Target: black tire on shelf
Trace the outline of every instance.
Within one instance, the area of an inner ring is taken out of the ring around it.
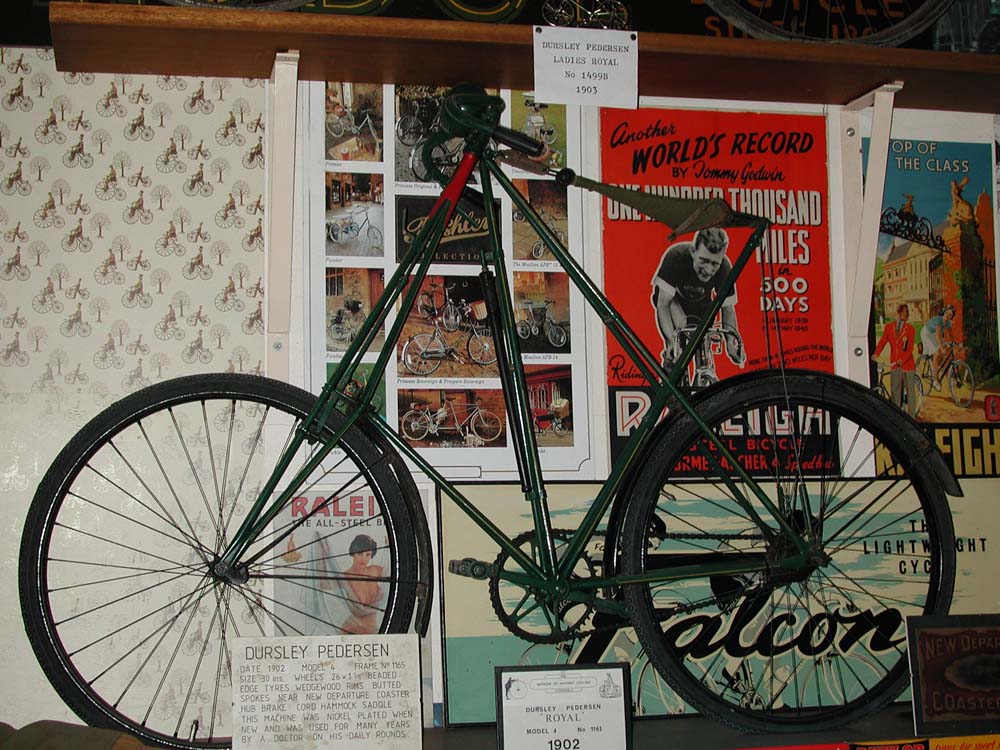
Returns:
[[[630,615],[648,657],[665,680],[690,706],[726,724],[746,731],[815,731],[839,727],[872,713],[896,698],[908,684],[905,616],[947,613],[952,598],[955,572],[955,533],[944,493],[926,458],[932,446],[912,420],[870,391],[836,376],[788,371],[747,376],[714,388],[696,398],[696,412],[740,459],[793,529],[810,541],[813,564],[796,576],[772,566],[759,573],[717,574],[706,577],[624,587]],[[625,575],[693,563],[774,563],[787,556],[779,542],[768,543],[737,498],[739,491],[774,531],[777,525],[748,485],[729,468],[729,480],[697,481],[726,460],[706,440],[691,418],[682,414],[667,425],[641,464],[621,536],[621,572]],[[879,665],[878,679],[859,677],[871,662]],[[842,674],[835,693],[820,676]]]
[[[244,556],[242,574],[225,581],[213,567],[272,469],[274,456],[315,404],[315,396],[284,383],[242,374],[205,374],[166,381],[129,395],[93,418],[62,450],[41,482],[28,514],[20,551],[20,599],[26,631],[40,665],[63,700],[88,724],[126,730],[152,745],[176,748],[223,748],[231,745],[231,677],[226,644],[237,636],[330,635],[351,631],[405,632],[413,615],[418,565],[411,507],[417,492],[398,455],[362,422],[349,428],[340,444],[309,474],[299,493],[252,542]],[[360,592],[343,578],[357,545],[375,553],[368,564],[382,569],[377,591]],[[285,483],[315,450],[307,442],[282,474]],[[331,436],[342,420],[334,410],[319,433]],[[336,515],[342,523],[327,525],[316,521]],[[337,497],[351,498],[350,503],[334,504]]]

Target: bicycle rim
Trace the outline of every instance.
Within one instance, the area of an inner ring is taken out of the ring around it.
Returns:
[[[356,425],[297,491],[296,497],[254,541],[242,559],[248,565],[245,583],[226,583],[211,573],[211,564],[250,508],[277,452],[283,447],[316,398],[286,384],[253,376],[220,374],[187,377],[155,385],[116,403],[85,426],[60,454],[41,483],[28,516],[21,549],[20,594],[25,627],[40,664],[66,703],[90,724],[124,729],[155,745],[182,748],[229,747],[232,678],[228,654],[231,639],[241,636],[292,636],[341,634],[345,632],[403,632],[409,624],[415,597],[416,549],[407,501],[415,491],[397,455]],[[350,575],[358,546],[374,552],[370,566]],[[313,449],[301,449],[283,476],[290,477]],[[379,577],[377,582],[352,583],[348,577]],[[340,421],[335,412],[327,425]]]
[[[520,15],[526,4],[526,0],[433,0],[439,9],[448,16],[457,20],[498,23],[510,21]]]
[[[776,569],[626,587],[625,593],[638,635],[651,661],[676,692],[695,708],[731,726],[750,731],[786,731],[833,728],[871,713],[897,697],[907,684],[905,616],[947,612],[953,589],[955,565],[954,531],[945,499],[925,459],[932,446],[911,420],[864,388],[829,375],[790,373],[760,374],[718,386],[697,401],[697,413],[726,446],[733,449],[790,526],[810,543],[816,562],[801,572],[782,574]],[[711,458],[720,456],[687,416],[673,420],[644,460],[622,536],[624,573],[638,573],[692,563],[772,564],[788,556],[789,543],[767,543],[722,476],[749,498],[752,491],[726,466],[713,471]],[[842,665],[837,691],[801,688],[808,672],[826,658]],[[848,668],[858,658],[877,664],[877,680]],[[751,508],[770,519],[756,498]],[[697,608],[676,613],[690,602]]]
[[[723,18],[753,37],[761,38],[892,46],[899,45],[927,29],[945,13],[953,0],[915,0],[896,10],[907,13],[903,18],[898,18],[889,13],[879,13],[883,6],[852,11],[852,4],[834,4],[820,0],[779,0],[764,4],[751,0],[706,0],[707,4]],[[874,9],[875,15],[868,14]]]

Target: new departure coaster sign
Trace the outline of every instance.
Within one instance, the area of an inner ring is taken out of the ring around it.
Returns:
[[[533,50],[534,60],[534,99],[540,103],[576,104],[636,109],[638,103],[638,41],[636,32],[542,26],[535,26]]]
[[[624,664],[596,664],[558,667],[543,666],[495,667],[498,745],[501,750],[628,750],[632,747],[630,687],[628,666]]]
[[[236,639],[232,654],[234,730],[233,750],[301,750],[334,746],[378,748],[389,750],[420,750],[422,743],[420,672],[418,637],[414,634],[391,635],[326,636]]]

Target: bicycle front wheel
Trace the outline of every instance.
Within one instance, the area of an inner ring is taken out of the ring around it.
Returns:
[[[471,359],[479,365],[487,366],[497,362],[497,355],[492,336],[487,329],[475,329],[470,335],[467,341],[467,351]]]
[[[974,399],[976,390],[975,381],[971,369],[965,361],[957,360],[951,364],[949,369],[948,382],[949,392],[954,403],[960,407],[965,408],[969,407]]]
[[[895,46],[903,43],[928,28],[942,16],[951,5],[952,0],[914,0],[890,11],[883,3],[854,8],[852,4],[834,4],[821,0],[777,0],[763,4],[755,0],[706,0],[707,4],[726,20],[755,38],[866,44],[880,46]]]
[[[284,383],[241,374],[211,374],[169,380],[128,396],[94,418],[63,449],[41,482],[28,515],[20,555],[20,597],[26,630],[41,666],[65,702],[87,723],[130,731],[152,745],[179,748],[229,748],[232,734],[230,644],[235,637],[324,635],[351,632],[405,632],[413,611],[417,574],[416,545],[408,504],[416,490],[397,454],[361,424],[350,427],[339,444],[306,479],[271,524],[255,536],[241,560],[245,573],[225,579],[214,566],[275,466],[273,462],[315,404],[315,396]],[[305,444],[281,474],[280,490],[315,452],[315,445]],[[320,439],[339,427],[341,417],[334,411],[320,430]],[[374,554],[362,573],[353,572],[361,548]],[[356,588],[350,579],[359,575],[371,579]]]
[[[795,535],[808,544],[807,564],[797,569],[780,567],[792,556],[792,544],[754,493],[687,414],[674,418],[642,462],[620,541],[624,574],[670,573],[669,568],[713,564],[724,572],[624,587],[638,637],[660,674],[692,707],[731,726],[752,731],[797,731],[835,728],[874,712],[896,698],[908,683],[905,617],[948,612],[955,576],[955,532],[944,495],[926,460],[932,446],[913,421],[866,389],[830,375],[768,371],[709,391],[695,403],[697,414],[724,446],[731,450]],[[814,679],[805,695],[800,688],[821,662],[841,665],[836,691]],[[875,675],[848,668],[860,659],[877,666]],[[752,518],[755,514],[766,520],[763,532]]]

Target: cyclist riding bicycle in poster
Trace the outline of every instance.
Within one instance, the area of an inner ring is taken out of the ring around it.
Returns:
[[[684,329],[701,322],[731,271],[732,265],[725,255],[730,241],[727,233],[719,227],[709,227],[696,232],[692,241],[678,242],[668,247],[652,280],[653,291],[651,301],[656,312],[656,320],[664,345],[662,356],[663,366],[669,370],[678,358],[685,344],[680,334]],[[735,288],[724,302],[720,312],[727,356],[734,365],[742,368],[746,360],[735,311],[737,297]],[[696,367],[707,365],[699,360],[703,355],[698,351]]]
[[[932,370],[935,388],[941,388],[938,375],[943,348],[947,342],[955,342],[952,325],[955,314],[955,307],[949,304],[943,307],[940,313],[932,317],[926,321],[921,331],[921,341],[923,348],[923,354],[931,358],[933,366]]]

